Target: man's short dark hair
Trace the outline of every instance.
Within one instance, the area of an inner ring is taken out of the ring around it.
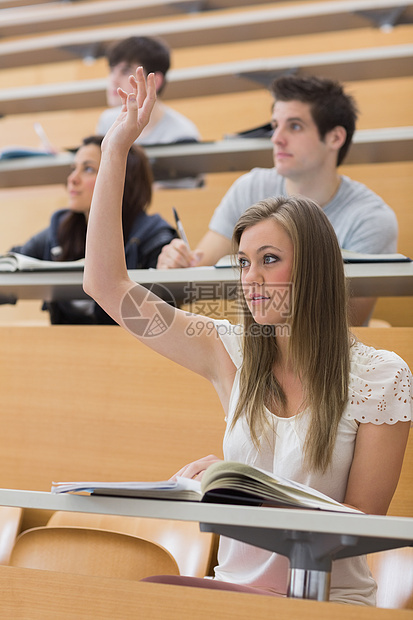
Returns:
[[[122,62],[133,64],[141,65],[147,74],[153,72],[159,72],[165,77],[170,67],[170,51],[166,43],[156,38],[140,36],[132,36],[115,44],[108,50],[107,57],[109,66],[113,67]]]
[[[357,117],[357,107],[353,97],[344,92],[342,85],[338,82],[329,79],[310,76],[306,77],[292,76],[285,76],[275,79],[271,86],[271,90],[276,101],[288,101],[297,100],[310,105],[311,113],[319,132],[320,137],[323,141],[326,134],[337,126],[342,126],[346,131],[346,140],[338,152],[337,167],[341,164],[345,157],[350,146],[355,129]]]

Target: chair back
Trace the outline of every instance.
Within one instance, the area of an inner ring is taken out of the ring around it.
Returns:
[[[179,570],[173,557],[161,546],[146,540],[127,534],[99,529],[76,527],[57,526],[33,528],[22,533],[17,539],[11,554],[10,561],[11,566],[116,578],[120,579],[139,580],[145,577],[158,574],[168,574],[179,575]]]
[[[125,517],[113,515],[103,515],[84,513],[57,511],[50,518],[47,526],[65,525],[98,528],[113,531],[126,533],[134,535],[162,546],[172,555],[178,566],[181,575],[197,577],[203,577],[209,574],[213,560],[217,538],[214,534],[200,531],[199,524],[195,522],[166,519],[155,519],[139,517]]]
[[[384,608],[413,609],[413,548],[409,547],[405,547],[371,554],[367,556],[369,566],[378,586],[377,597],[377,607]]]

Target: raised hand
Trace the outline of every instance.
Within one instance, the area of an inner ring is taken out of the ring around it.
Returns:
[[[129,79],[132,88],[132,92],[128,94],[122,88],[117,89],[122,101],[122,106],[120,114],[112,126],[107,133],[102,143],[102,151],[113,148],[120,148],[128,150],[139,136],[149,121],[156,99],[155,75],[150,73],[146,80],[142,66],[137,68],[136,77],[131,75]]]

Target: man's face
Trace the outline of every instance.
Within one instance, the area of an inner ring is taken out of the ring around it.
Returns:
[[[112,67],[110,67],[110,71],[107,88],[107,100],[108,106],[113,107],[121,105],[121,100],[118,94],[117,90],[120,86],[127,94],[133,90],[129,82],[129,75],[135,75],[138,64],[131,64],[125,61],[123,61]]]
[[[274,132],[272,137],[274,164],[279,174],[287,178],[298,180],[309,174],[313,175],[319,173],[326,161],[327,157],[331,157],[331,152],[325,141],[320,139],[318,129],[312,117],[309,104],[293,100],[291,101],[277,101],[274,105],[272,117]]]

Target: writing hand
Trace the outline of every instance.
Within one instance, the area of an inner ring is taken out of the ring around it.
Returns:
[[[158,258],[157,265],[157,269],[162,269],[185,268],[197,266],[202,258],[203,254],[201,251],[196,250],[190,251],[184,241],[180,239],[173,239],[170,243],[164,246]]]

